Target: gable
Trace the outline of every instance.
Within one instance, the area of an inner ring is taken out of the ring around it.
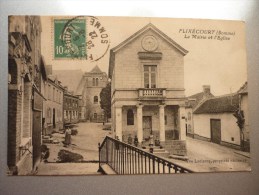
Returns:
[[[142,36],[146,35],[152,37],[152,35],[155,35],[153,36],[156,40],[158,45],[162,42],[167,44],[172,48],[184,56],[189,52],[186,50],[169,37],[157,28],[152,24],[150,23],[129,37],[129,38],[122,42],[118,45],[110,50],[109,72],[109,78],[111,78],[115,63],[115,53],[116,53],[125,48],[129,45],[133,43],[134,41],[138,40],[138,44],[140,42],[142,46],[143,49],[138,51],[140,55],[144,55],[143,53],[141,54],[141,51],[147,53],[145,54],[150,54],[154,55],[159,58],[160,53],[159,49],[154,49],[149,51],[144,48],[143,43],[144,37]],[[141,42],[138,39],[142,38]]]

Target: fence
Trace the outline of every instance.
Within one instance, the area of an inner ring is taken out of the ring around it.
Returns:
[[[189,173],[194,172],[188,169],[153,154],[131,145],[125,143],[110,137],[106,136],[102,144],[99,144],[99,169],[100,171],[103,164],[107,164],[118,174],[155,174],[176,173]]]

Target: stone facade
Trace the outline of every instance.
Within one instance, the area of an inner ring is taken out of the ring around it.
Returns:
[[[75,123],[79,122],[79,96],[76,96],[72,94],[73,93],[67,91],[67,88],[65,88],[64,95],[63,111],[64,117],[64,124],[71,123]]]
[[[101,71],[98,66],[95,66],[90,72],[86,72],[83,76],[78,86],[76,91],[76,95],[80,95],[82,96],[80,109],[81,109],[79,113],[79,118],[81,121],[102,122],[104,121],[104,113],[100,106],[100,93],[102,89],[106,86],[108,82],[108,78],[106,73]]]
[[[121,140],[130,135],[137,135],[139,142],[148,138],[152,133],[163,142],[167,139],[178,139],[185,140],[185,111],[184,66],[184,57],[187,53],[187,51],[158,29],[153,24],[149,24],[131,36],[123,42],[110,51],[109,78],[111,79],[112,109],[112,132]]]
[[[40,160],[41,152],[40,154],[42,123],[42,116],[44,96],[44,86],[43,84],[46,80],[46,74],[44,61],[41,55],[41,24],[40,17],[36,16],[9,16],[9,50],[8,55],[9,59],[8,66],[9,75],[8,80],[8,161],[9,173],[17,175],[24,175],[29,174],[36,169]]]
[[[63,119],[63,104],[64,88],[61,84],[57,77],[52,75],[48,75],[48,78],[46,83],[45,84],[45,95],[47,100],[45,101],[44,106],[44,116],[43,116],[45,124],[45,128],[43,134],[45,135],[49,135],[54,132],[52,131],[57,131],[64,128]]]

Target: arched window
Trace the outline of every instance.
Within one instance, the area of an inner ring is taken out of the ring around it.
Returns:
[[[96,84],[96,80],[97,79],[93,78],[93,86],[97,85]]]
[[[129,109],[127,112],[127,125],[134,125],[134,114],[132,109]]]
[[[97,104],[98,102],[98,96],[94,96],[94,104]]]
[[[96,78],[95,85],[96,86],[98,86],[98,80],[100,79]]]
[[[95,118],[93,119],[97,119],[97,113],[94,113],[93,117]]]

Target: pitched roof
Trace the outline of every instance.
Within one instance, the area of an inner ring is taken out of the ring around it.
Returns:
[[[206,98],[211,98],[215,96],[211,93],[210,93],[206,95],[205,92],[201,92],[196,94],[195,94],[188,97],[188,99],[189,107],[194,108],[197,106],[198,106],[199,103]]]
[[[149,30],[151,30],[158,34],[159,35],[169,43],[172,45],[179,51],[184,55],[185,55],[189,52],[181,46],[168,36],[151,23],[149,23],[138,31],[133,34],[128,38],[119,44],[115,47],[110,50],[110,54],[109,69],[109,78],[111,78],[113,69],[114,68],[114,64],[115,52],[116,52],[126,45],[134,40],[141,35]]]
[[[83,74],[84,73],[80,70],[53,70],[53,75],[57,75],[59,80],[61,81],[63,86],[67,86],[69,91],[76,91],[77,86],[80,81],[81,78]]]
[[[200,105],[195,109],[194,114],[198,114],[215,113],[220,113],[233,112],[237,110],[239,106],[239,97],[238,93],[233,93],[235,94],[230,94],[223,96],[216,97],[210,98],[206,100]]]
[[[103,71],[102,72],[97,64],[90,72],[91,73],[102,73]]]

